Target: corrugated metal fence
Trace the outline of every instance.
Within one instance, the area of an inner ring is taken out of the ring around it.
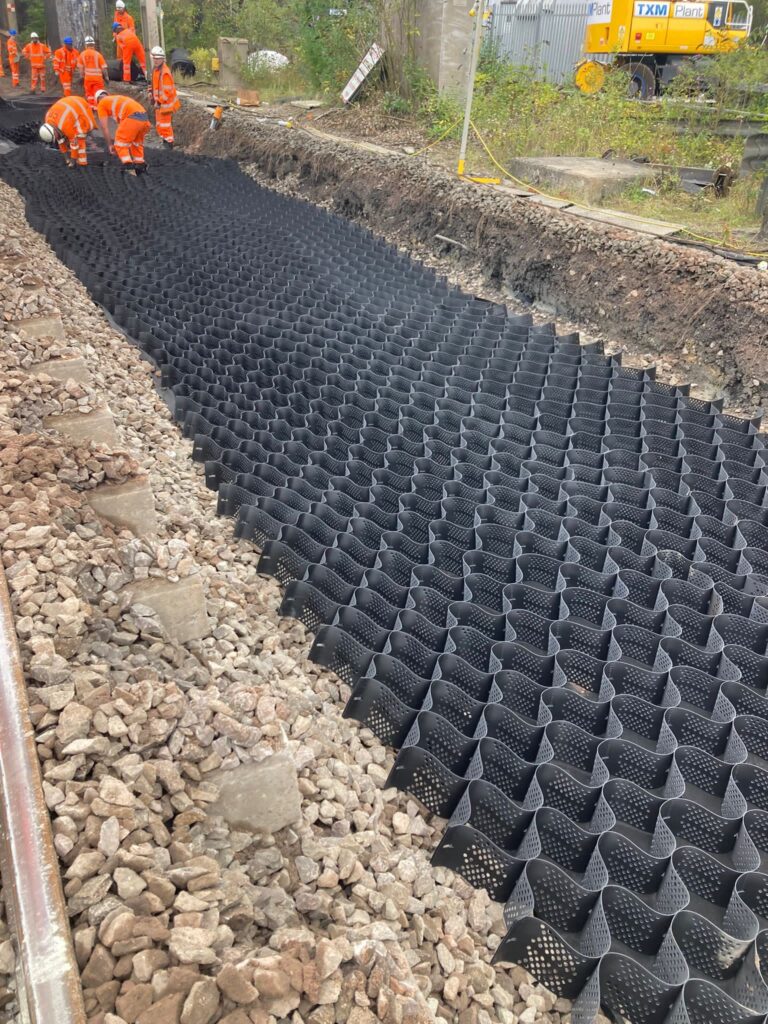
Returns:
[[[532,68],[537,78],[560,84],[572,79],[574,66],[582,58],[584,38],[590,4],[589,0],[497,0],[493,7],[490,37],[500,57],[514,64]]]

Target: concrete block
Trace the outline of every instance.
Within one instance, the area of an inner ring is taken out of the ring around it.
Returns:
[[[219,86],[223,88],[235,88],[239,87],[243,68],[247,65],[248,53],[248,39],[219,37],[218,42],[218,54],[220,66],[219,73]]]
[[[301,820],[301,801],[298,785],[296,768],[288,753],[281,751],[256,764],[243,764],[231,770],[212,773],[206,777],[220,787],[219,799],[209,806],[209,814],[222,816],[232,827],[255,832],[272,833]]]
[[[649,166],[621,160],[613,161],[594,158],[562,157],[518,157],[508,161],[511,172],[519,178],[534,185],[569,193],[591,203],[598,203],[608,197],[620,194],[628,185],[647,182],[654,178],[654,170]]]
[[[33,364],[30,368],[30,372],[34,374],[45,374],[54,379],[64,381],[72,379],[80,383],[89,383],[91,379],[90,372],[82,356],[72,358],[54,359]]]
[[[461,100],[466,94],[468,63],[471,37],[472,21],[468,16],[469,4],[464,0],[415,0],[415,31],[412,36],[417,60],[433,80],[439,92],[446,92]],[[407,42],[403,39],[386,39],[386,46],[402,46]]]
[[[107,407],[97,408],[92,413],[57,415],[49,416],[43,419],[44,426],[57,430],[73,441],[82,441],[91,440],[95,442],[113,445],[118,444],[118,438],[114,420],[111,413]]]
[[[64,327],[60,317],[35,317],[11,322],[9,326],[13,330],[18,332],[23,330],[29,337],[48,337],[60,340],[65,340]]]
[[[121,484],[103,484],[86,493],[86,500],[98,515],[120,529],[129,529],[137,536],[149,536],[157,533],[157,522],[153,492],[147,477],[138,477]]]
[[[141,603],[153,609],[169,636],[180,643],[203,638],[210,632],[210,621],[208,617],[202,583],[198,576],[191,576],[174,583],[165,579],[153,578],[136,582],[126,587],[124,592],[129,595],[132,603]]]

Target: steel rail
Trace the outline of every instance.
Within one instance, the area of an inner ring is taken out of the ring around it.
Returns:
[[[48,811],[44,798],[40,770],[8,587],[4,571],[0,568],[0,868],[10,927],[16,939],[17,965],[17,992],[22,1020],[27,1024],[85,1024],[86,1018],[78,966],[76,962]]]

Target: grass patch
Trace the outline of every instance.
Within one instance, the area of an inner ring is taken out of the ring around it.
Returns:
[[[536,81],[528,69],[515,67],[485,53],[478,72],[472,119],[501,167],[517,156],[601,157],[608,152],[618,159],[644,158],[654,163],[715,169],[727,164],[738,170],[743,152],[743,140],[716,134],[717,121],[732,114],[725,106],[735,101],[734,88],[720,90],[708,104],[690,104],[693,82],[689,75],[669,97],[648,103],[627,99],[625,74],[618,70],[608,75],[605,89],[593,96],[584,96],[574,88]],[[719,199],[708,189],[694,196],[683,191],[674,175],[666,176],[651,196],[637,185],[606,201],[605,206],[645,217],[676,222],[697,233],[737,246],[759,229],[756,205],[761,179],[757,175],[737,181],[727,196]],[[439,161],[445,163],[449,153],[457,152],[463,110],[454,100],[431,94],[418,112],[432,140],[448,132]],[[471,142],[467,161],[474,173],[494,175],[500,173],[475,139]],[[756,106],[765,107],[765,94],[757,93]],[[576,202],[580,197],[559,191],[558,195]],[[723,63],[717,65],[721,83]]]
[[[642,103],[626,98],[626,80],[620,70],[608,76],[605,88],[595,96],[584,96],[573,87],[535,81],[529,69],[514,66],[486,56],[477,75],[472,118],[501,163],[514,156],[570,156],[599,157],[610,150],[619,158],[646,157],[654,162],[714,167],[726,163],[738,163],[743,149],[743,140],[719,137],[712,132],[714,113],[707,110],[692,112],[681,103],[664,101]],[[458,103],[443,96],[432,95],[421,108],[432,138],[440,136],[463,113]],[[457,127],[451,136],[458,139],[461,128]]]
[[[697,195],[691,195],[682,191],[673,178],[665,181],[655,195],[650,195],[637,185],[627,189],[616,201],[616,207],[641,216],[680,223],[690,230],[728,245],[744,245],[761,226],[755,210],[761,181],[756,175],[736,181],[727,196],[717,197],[709,190],[704,190]]]

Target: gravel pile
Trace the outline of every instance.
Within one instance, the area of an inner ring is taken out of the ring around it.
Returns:
[[[151,368],[102,316],[77,281],[24,222],[22,202],[14,191],[0,184],[0,295],[9,297],[0,334],[0,538],[30,690],[31,712],[91,1024],[267,1024],[284,1019],[296,1024],[455,1021],[459,1024],[561,1024],[570,1006],[534,984],[522,969],[492,969],[489,960],[504,931],[500,907],[445,870],[429,868],[437,830],[404,794],[380,789],[393,759],[372,734],[341,718],[342,684],[307,661],[308,641],[300,623],[278,619],[279,585],[256,574],[257,551],[232,540],[231,524],[214,518],[215,501],[154,387]],[[194,577],[204,584],[210,627],[207,637],[180,645],[169,637],[152,608],[132,600],[130,586],[147,579],[176,581]],[[139,539],[95,517],[87,492],[105,482],[120,483],[148,473],[161,525],[157,537]],[[107,400],[125,448],[67,442],[42,426],[49,414],[96,409]],[[58,381],[31,370],[32,364],[78,351],[91,372],[90,384]],[[13,320],[59,314],[67,341],[29,336],[8,326]],[[259,832],[247,827],[223,795],[231,778],[261,810]],[[9,965],[11,951],[0,929],[0,972]]]

